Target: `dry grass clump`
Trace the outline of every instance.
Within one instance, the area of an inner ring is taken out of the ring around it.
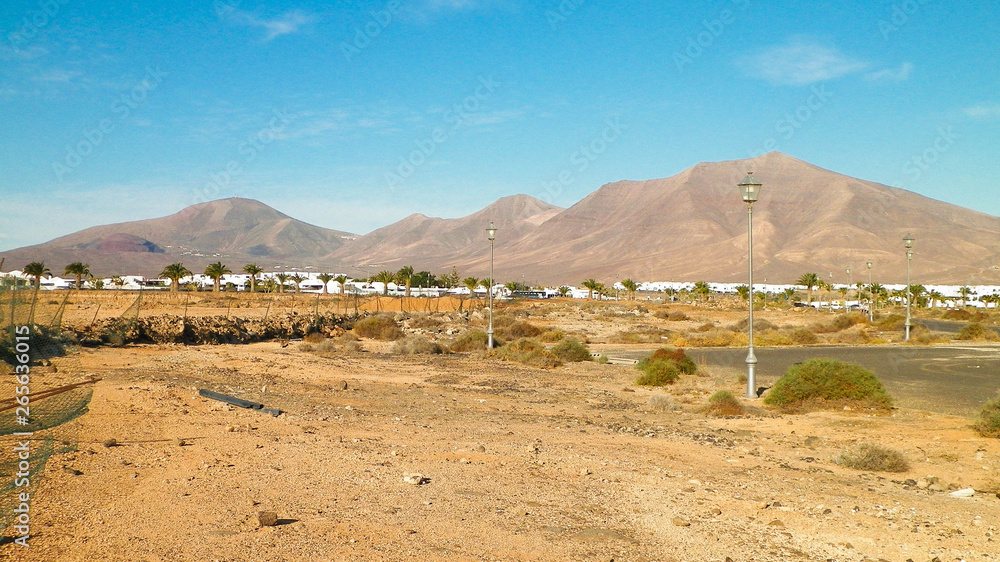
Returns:
[[[742,403],[730,392],[726,390],[720,390],[711,395],[708,400],[708,404],[705,408],[705,412],[711,415],[720,416],[739,416],[744,415],[746,411]]]
[[[566,333],[559,329],[552,329],[544,332],[539,335],[538,339],[544,342],[549,343],[554,343],[560,341],[566,337]]]
[[[779,327],[773,323],[765,319],[756,319],[754,322],[754,330],[761,332],[769,330],[778,330]],[[747,332],[749,322],[748,318],[743,318],[743,319],[730,327],[729,329],[736,332]]]
[[[867,442],[860,442],[842,452],[836,460],[837,464],[850,468],[863,471],[896,472],[904,472],[909,470],[909,463],[902,453],[875,443]]]
[[[977,416],[976,422],[974,423],[973,428],[984,437],[1000,437],[1000,391],[997,396],[984,404]]]
[[[672,403],[667,395],[661,394],[654,394],[649,397],[647,404],[649,408],[655,411],[669,411],[676,410],[677,406]]]
[[[972,319],[973,315],[969,311],[962,309],[948,309],[942,316],[943,319],[964,321],[968,321]]]
[[[316,344],[321,342],[327,339],[321,333],[317,332],[313,332],[308,334],[303,337],[303,342],[311,344]]]
[[[829,337],[827,341],[831,343],[851,345],[857,345],[868,344],[875,338],[863,327],[842,330]],[[929,337],[929,330],[927,333]]]
[[[300,351],[314,353],[321,356],[328,357],[340,353],[351,353],[363,351],[363,346],[359,343],[357,336],[349,332],[334,338],[321,338],[317,343],[303,342],[299,347]]]
[[[462,353],[485,350],[488,342],[488,335],[483,330],[469,330],[462,334],[451,343],[449,347],[454,352]],[[495,337],[494,344],[499,345]]]
[[[905,317],[901,315],[893,313],[881,318],[877,319],[876,324],[877,328],[884,331],[896,331],[904,329]]]
[[[824,326],[826,332],[838,332],[852,327],[859,324],[868,324],[868,317],[858,312],[851,312],[853,313],[840,314],[835,317],[831,322]]]
[[[655,312],[654,316],[658,318],[663,319],[670,321],[685,321],[690,319],[684,312],[680,311],[671,311],[662,309]]]
[[[748,335],[745,333],[722,329],[713,329],[705,332],[687,334],[685,339],[687,347],[719,347],[742,346],[747,345],[748,339]],[[674,343],[680,345],[676,341]]]
[[[562,362],[576,362],[589,361],[591,358],[591,354],[587,346],[575,339],[571,338],[567,338],[558,342],[550,351]]]
[[[785,375],[775,383],[764,399],[764,403],[785,408],[800,408],[806,406],[825,407],[852,404],[861,407],[887,409],[892,407],[892,400],[874,373],[858,365],[829,359],[813,359],[789,368]]]
[[[536,340],[529,338],[522,338],[501,347],[497,352],[498,357],[505,360],[518,362],[527,365],[545,368],[552,368],[557,367],[562,364],[557,357]]]
[[[396,341],[393,345],[392,351],[397,354],[406,355],[441,354],[444,350],[441,345],[422,335],[410,335],[403,339]]]
[[[353,330],[356,335],[362,337],[384,341],[393,341],[399,339],[404,335],[394,319],[385,315],[376,315],[360,320],[354,324]]]
[[[535,338],[542,334],[542,330],[536,326],[525,321],[516,321],[497,328],[494,322],[496,336],[504,340],[514,340],[522,338]]]
[[[407,323],[410,328],[423,329],[431,329],[440,327],[442,324],[441,320],[432,317],[426,314],[413,315],[407,322]]]
[[[642,326],[635,329],[624,331],[620,331],[608,338],[608,343],[621,343],[625,344],[636,343],[661,343],[669,336],[670,332],[652,327]]]
[[[1000,334],[986,326],[977,322],[972,322],[963,327],[959,332],[955,339],[969,341],[1000,341]]]

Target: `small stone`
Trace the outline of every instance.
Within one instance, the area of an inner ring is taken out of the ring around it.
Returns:
[[[486,451],[486,449],[484,445],[480,444],[475,449],[475,451],[481,453],[485,453]]]
[[[118,446],[118,441],[114,438],[109,438],[103,442],[104,447],[109,448]]]
[[[80,471],[71,467],[68,467],[68,466],[63,468],[64,471],[72,475],[77,476],[81,475],[84,473]]]
[[[345,391],[348,389],[348,385],[347,381],[343,380],[342,380],[335,385],[335,389],[341,391]]]
[[[715,507],[710,510],[711,515],[718,516],[722,514],[722,510],[717,507]]]
[[[403,482],[413,485],[419,486],[425,482],[425,480],[421,473],[405,473],[403,476]]]
[[[175,441],[176,445],[181,447],[189,445],[189,444],[185,439],[181,438],[176,438]]]
[[[673,525],[678,526],[686,527],[691,525],[690,521],[685,518],[681,517],[675,517],[673,520]]]
[[[471,461],[464,457],[463,457],[458,461],[462,464],[469,464]]]
[[[769,526],[783,529],[785,526],[783,522],[777,519],[776,519],[767,524],[769,525]]]
[[[587,476],[591,474],[591,472],[589,468],[583,468],[582,470],[581,468],[580,475],[583,476]]]
[[[272,511],[260,511],[258,514],[258,518],[259,522],[262,527],[268,527],[275,526],[278,521],[278,516],[276,512]]]
[[[949,497],[966,498],[973,497],[975,494],[975,490],[972,488],[965,488],[949,493]]]
[[[771,503],[771,507],[776,507],[774,508],[780,507],[782,506],[781,502],[777,500],[776,500]]]

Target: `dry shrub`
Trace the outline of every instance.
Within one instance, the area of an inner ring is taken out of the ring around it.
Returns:
[[[972,322],[963,327],[959,332],[955,339],[970,341],[1000,341],[1000,335],[992,329],[977,322]]]
[[[303,339],[304,342],[313,344],[322,342],[326,339],[321,333],[317,332],[313,332],[304,336]]]
[[[830,333],[844,330],[859,324],[863,324],[868,323],[868,317],[858,312],[851,312],[853,313],[840,314],[835,317],[828,325]]]
[[[407,321],[410,328],[425,329],[436,328],[442,325],[442,321],[425,314],[418,315],[415,315]]]
[[[566,337],[566,333],[559,329],[552,329],[542,333],[539,337],[540,340],[547,343],[554,343],[560,341]]]
[[[790,367],[784,376],[776,382],[764,398],[764,403],[785,408],[794,408],[812,405],[819,407],[852,404],[868,408],[888,409],[892,407],[892,399],[887,393],[875,374],[858,365],[829,359],[812,359]]]
[[[726,390],[719,390],[710,397],[705,412],[711,415],[722,416],[740,416],[746,413],[744,406],[732,393]]]
[[[439,344],[422,335],[410,335],[403,339],[396,341],[393,345],[393,353],[405,355],[426,354],[441,354],[444,350]]]
[[[654,316],[658,318],[663,319],[670,321],[685,321],[690,319],[684,312],[680,311],[672,311],[661,309],[654,313]]]
[[[668,396],[663,394],[655,394],[650,396],[647,403],[650,409],[657,411],[671,411],[677,409],[676,405],[672,404]]]
[[[694,330],[697,332],[706,332],[710,331],[715,330],[716,326],[714,322],[706,322],[699,326]]]
[[[582,343],[572,338],[568,338],[562,340],[553,347],[551,351],[560,361],[567,362],[579,362],[591,360],[591,355],[589,349]]]
[[[870,343],[873,338],[869,332],[863,328],[858,329],[851,329],[838,332],[831,336],[828,341],[831,343],[853,345],[858,345]]]
[[[741,346],[747,345],[748,339],[748,335],[745,333],[719,329],[714,329],[710,331],[697,334],[690,334],[687,338],[689,342],[689,347],[718,347]]]
[[[910,469],[908,462],[902,453],[875,443],[867,442],[860,442],[842,452],[836,460],[837,464],[858,470],[867,471],[892,472],[904,472]]]
[[[393,341],[403,337],[403,333],[393,318],[383,315],[375,315],[361,320],[354,324],[353,330],[358,336],[385,341]]]
[[[778,326],[771,322],[765,319],[755,319],[754,326],[755,331],[777,330]],[[730,330],[738,332],[746,332],[748,328],[749,322],[748,318],[743,318],[741,321],[730,327]]]
[[[542,330],[536,326],[525,321],[516,321],[506,325],[495,329],[495,335],[504,340],[514,340],[522,338],[534,338],[542,334]]]
[[[1000,392],[996,397],[984,404],[978,414],[973,428],[984,437],[1000,437]]]
[[[791,331],[790,338],[794,344],[803,345],[816,344],[819,338],[809,329],[799,327]]]
[[[943,314],[942,318],[951,320],[968,321],[972,319],[973,315],[969,311],[962,309],[949,309]]]
[[[905,321],[905,317],[894,313],[878,319],[876,325],[880,330],[887,331],[898,331],[904,329]]]
[[[911,330],[910,337],[911,335],[910,343],[923,344],[930,344],[934,339],[929,328],[925,325],[921,323],[913,323],[911,326]]]
[[[483,330],[469,330],[461,335],[451,343],[449,347],[452,351],[461,353],[485,350],[488,342],[488,336]],[[498,345],[496,338],[493,344]]]
[[[765,330],[755,335],[755,344],[762,347],[777,346],[789,346],[794,344],[789,331],[785,330],[772,330]]]
[[[553,353],[549,351],[538,341],[530,338],[521,338],[502,347],[498,350],[498,356],[502,359],[510,361],[515,361],[527,365],[545,368],[552,368],[557,367],[561,364],[559,360]]]
[[[664,336],[669,337],[669,331],[652,328],[642,328],[638,329],[618,332],[608,338],[609,343],[622,343],[626,344],[635,343],[659,343],[664,341]]]
[[[356,336],[348,332],[335,338],[325,339],[316,344],[304,343],[299,346],[302,351],[309,351],[321,356],[331,356],[337,353],[349,353],[362,351],[363,349]]]

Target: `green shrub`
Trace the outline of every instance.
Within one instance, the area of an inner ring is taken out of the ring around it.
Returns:
[[[658,348],[649,358],[651,360],[660,360],[664,359],[674,361],[677,365],[681,373],[686,374],[695,374],[697,371],[697,366],[686,354],[683,349]]]
[[[680,370],[676,363],[670,360],[663,360],[651,361],[647,359],[641,362],[637,367],[643,374],[636,379],[635,384],[641,386],[663,386],[674,383],[679,376]]]
[[[562,340],[553,347],[551,351],[560,361],[567,362],[579,362],[591,360],[591,355],[587,346],[572,338],[568,338]]]
[[[559,366],[561,363],[557,357],[536,340],[528,338],[521,338],[499,348],[497,353],[500,358],[506,360],[519,362],[527,365],[545,368],[551,368]]]
[[[451,351],[461,353],[485,350],[488,342],[488,335],[483,330],[469,330],[461,335],[449,345]],[[495,338],[494,345],[500,345]]]
[[[1000,392],[996,397],[984,404],[978,415],[973,428],[984,437],[1000,437]]]
[[[720,416],[737,416],[745,414],[745,409],[742,403],[730,392],[726,390],[721,390],[714,393],[708,400],[708,405],[704,410],[710,414]]]
[[[862,442],[856,444],[844,451],[836,460],[837,464],[858,470],[867,471],[896,472],[906,472],[909,468],[908,461],[902,453],[874,443]]]
[[[892,399],[887,393],[875,374],[858,365],[827,359],[814,359],[790,367],[784,376],[777,381],[764,399],[766,404],[788,407],[810,403],[820,405],[824,402],[838,404],[852,402],[864,407],[887,409],[892,407]]]
[[[996,341],[1000,340],[1000,334],[988,327],[978,322],[973,322],[968,324],[961,329],[956,337],[957,340],[980,341]]]
[[[376,315],[360,320],[354,324],[353,330],[358,336],[385,341],[393,341],[403,337],[403,333],[395,322],[391,317],[383,315]]]
[[[393,353],[406,355],[423,354],[439,354],[443,353],[443,348],[437,343],[424,336],[418,335],[412,335],[397,341],[393,344]]]

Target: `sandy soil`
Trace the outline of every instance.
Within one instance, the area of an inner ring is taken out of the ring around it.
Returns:
[[[743,394],[732,372],[687,376],[671,388],[652,390],[633,387],[634,367],[586,362],[545,370],[473,356],[397,356],[384,343],[364,341],[365,352],[324,357],[276,342],[236,346],[137,346],[81,350],[35,371],[37,383],[52,386],[99,375],[89,413],[62,428],[79,442],[78,451],[51,457],[32,502],[32,546],[2,545],[0,555],[12,560],[798,560],[992,560],[1000,558],[1000,501],[994,496],[1000,476],[1000,442],[975,435],[966,419],[904,409],[881,415],[855,410],[779,416],[756,403],[753,416],[713,418],[700,411],[710,393],[723,388]],[[912,467],[905,473],[865,473],[839,466],[833,459],[857,440],[874,441],[905,453]],[[608,318],[598,325],[572,311],[544,316],[539,310],[534,319],[542,325],[587,333],[596,341],[636,322]],[[197,395],[202,387],[282,409],[279,417],[232,407]],[[950,497],[948,491],[969,486],[979,491],[972,498]],[[275,511],[278,525],[260,526],[261,511]]]

